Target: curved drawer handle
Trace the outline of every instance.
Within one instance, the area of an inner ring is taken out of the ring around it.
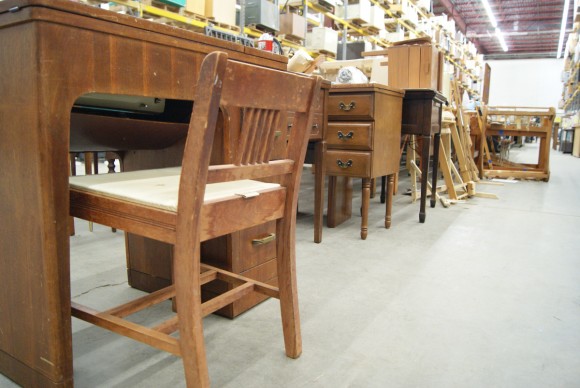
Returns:
[[[355,108],[356,105],[354,101],[351,101],[350,104],[346,105],[344,102],[340,102],[339,105],[339,109],[347,112]]]
[[[252,245],[264,245],[271,242],[276,240],[276,234],[274,233],[270,233],[264,237],[252,239]]]
[[[338,167],[345,169],[346,169],[352,166],[353,164],[353,163],[352,159],[349,159],[346,163],[339,159],[337,159],[337,163]]]
[[[349,131],[346,135],[341,131],[339,131],[338,130],[337,135],[340,140],[348,140],[353,138],[354,133],[351,131]]]
[[[314,129],[318,129],[319,126],[320,125],[316,123],[312,125],[313,130]]]

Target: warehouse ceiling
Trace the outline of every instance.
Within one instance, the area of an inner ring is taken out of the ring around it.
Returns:
[[[477,47],[479,53],[484,54],[486,59],[545,58],[556,58],[563,11],[565,0],[488,0],[507,44],[508,49],[505,53],[494,33],[494,29],[486,13],[481,0],[433,0],[433,12],[437,15],[444,13],[453,17],[456,23],[456,27],[464,33]],[[574,1],[570,1],[564,43],[562,49],[563,53],[568,34],[572,30]]]

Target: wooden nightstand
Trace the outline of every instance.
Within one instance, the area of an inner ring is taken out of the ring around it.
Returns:
[[[386,207],[385,227],[390,227],[393,185],[393,174],[398,171],[399,159],[399,148],[401,135],[402,101],[404,94],[402,90],[378,84],[355,84],[351,85],[333,85],[330,91],[327,108],[328,116],[328,126],[325,134],[326,148],[324,152],[324,166],[326,175],[330,175],[328,187],[333,188],[337,176],[363,178],[362,205],[361,238],[366,239],[368,232],[368,214],[371,179],[387,175],[389,179]],[[336,204],[332,202],[332,195],[330,195],[328,213],[332,212]]]

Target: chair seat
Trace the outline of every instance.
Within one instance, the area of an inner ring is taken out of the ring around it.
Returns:
[[[177,211],[177,204],[181,167],[166,168],[109,174],[70,177],[69,182],[72,189],[101,195],[171,211]],[[264,190],[280,187],[277,183],[269,183],[253,180],[239,180],[209,184],[205,188],[204,202],[210,202],[236,196],[252,196]]]

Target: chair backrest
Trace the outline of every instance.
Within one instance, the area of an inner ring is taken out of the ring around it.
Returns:
[[[319,94],[321,78],[270,69],[228,60],[226,53],[211,53],[204,60],[196,89],[196,97],[184,153],[177,214],[187,214],[184,218],[196,222],[200,210],[193,207],[198,198],[203,198],[204,186],[195,184],[200,181],[211,183],[247,179],[270,180],[281,184],[288,188],[290,194],[285,208],[296,208],[299,183],[312,120],[311,107]],[[233,117],[239,118],[240,128],[228,126],[228,131],[234,131],[237,141],[234,146],[232,163],[204,168],[209,162],[214,132],[205,130],[216,126],[219,105],[226,122]],[[282,157],[271,154],[275,139],[282,136],[286,143]],[[294,116],[293,126],[287,137],[286,116],[290,111]],[[186,230],[193,225],[182,225]]]
[[[285,169],[287,173],[301,167],[310,127],[307,121],[311,119],[310,109],[320,87],[320,79],[308,76],[258,67],[229,60],[225,75],[221,104],[224,119],[231,143],[230,165],[211,166],[207,183],[241,179],[257,179],[278,175]],[[287,115],[290,111],[294,118],[292,125],[288,132]],[[239,128],[233,128],[230,122],[240,122]],[[280,148],[274,143],[284,143],[280,154]],[[274,158],[279,160],[273,163]]]

